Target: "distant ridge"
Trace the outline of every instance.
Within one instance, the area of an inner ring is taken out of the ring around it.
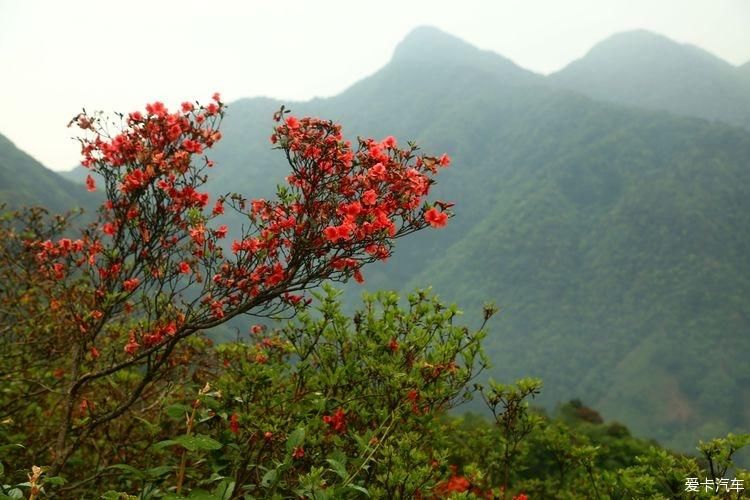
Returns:
[[[7,137],[0,135],[0,202],[5,203],[12,208],[18,208],[22,206],[41,205],[54,212],[64,212],[74,208],[84,208],[88,211],[94,208],[98,199],[95,195],[86,191],[81,185],[68,181],[61,176],[45,167],[32,157],[15,146]]]
[[[579,61],[588,59],[618,63],[609,59],[615,52],[620,56],[627,56],[631,60],[636,59],[643,65],[659,63],[663,63],[666,58],[670,57],[681,63],[701,61],[716,68],[731,69],[732,65],[720,58],[696,46],[677,42],[663,35],[646,30],[633,30],[614,34],[598,43]],[[569,66],[575,65],[578,61],[573,61]]]
[[[571,63],[560,71],[549,76],[549,81],[555,85],[577,91],[594,98],[637,107],[670,111],[674,113],[721,121],[750,128],[750,87],[742,73],[749,70],[736,67],[717,57],[697,47],[687,44],[681,44],[661,35],[642,30],[617,33],[594,46],[584,57]]]

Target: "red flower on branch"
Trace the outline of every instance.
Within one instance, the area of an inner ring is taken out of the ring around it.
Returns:
[[[396,353],[399,349],[399,344],[396,338],[392,337],[389,342],[388,344],[388,348],[391,352]]]
[[[341,434],[345,433],[347,429],[346,418],[345,413],[342,408],[338,408],[332,415],[325,415],[322,419],[324,423],[328,425],[330,429],[337,433]]]
[[[431,208],[425,212],[425,219],[432,227],[437,228],[441,228],[446,226],[448,217],[446,213],[439,211],[435,208]]]
[[[229,422],[230,430],[234,435],[239,434],[240,430],[239,420],[239,416],[236,412],[231,415]]]
[[[131,291],[135,290],[138,286],[140,281],[138,278],[130,278],[132,279],[125,280],[123,283],[123,289],[126,291]]]

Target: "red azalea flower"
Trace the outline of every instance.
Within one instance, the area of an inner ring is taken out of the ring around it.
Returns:
[[[231,415],[229,424],[231,432],[236,435],[240,432],[239,417],[237,413],[236,412]]]
[[[131,355],[135,354],[140,346],[141,345],[136,342],[135,335],[131,332],[128,343],[125,345],[124,350],[127,354]]]
[[[354,279],[357,283],[362,284],[365,282],[364,278],[360,270],[356,269],[353,274]]]
[[[386,171],[385,167],[382,163],[378,162],[370,169],[368,175],[374,179],[380,180],[384,179],[386,175]]]
[[[139,283],[139,279],[137,278],[130,278],[132,279],[125,280],[123,283],[123,287],[125,291],[132,291],[137,287]]]
[[[362,197],[362,203],[365,205],[375,205],[377,201],[377,194],[375,190],[372,189],[365,191]]]
[[[164,117],[168,113],[167,109],[162,102],[157,101],[151,104],[147,104],[145,108],[149,115],[155,115],[159,117]]]
[[[399,344],[396,338],[392,337],[389,342],[388,345],[388,349],[395,353],[399,350]]]
[[[115,234],[116,230],[115,226],[111,223],[105,223],[102,227],[102,232],[107,235],[111,236]]]
[[[227,231],[228,233],[228,229],[227,225],[221,225],[218,229],[214,231],[215,236],[220,239],[226,237]]]
[[[325,228],[323,232],[326,239],[332,243],[334,243],[339,239],[341,238],[337,229],[338,228],[333,226],[329,226]]]
[[[346,422],[346,416],[344,411],[339,407],[333,415],[329,415],[323,416],[323,422],[327,424],[332,429],[336,432],[340,434],[345,433],[347,429]]]
[[[286,122],[287,126],[291,129],[297,129],[300,125],[299,121],[296,117],[292,116],[288,116],[286,120]]]
[[[217,200],[214,206],[212,213],[214,215],[220,215],[224,213],[224,208],[223,203],[221,200]]]
[[[424,217],[427,222],[434,228],[441,228],[446,226],[448,217],[446,213],[439,211],[435,208],[431,208],[425,212]]]

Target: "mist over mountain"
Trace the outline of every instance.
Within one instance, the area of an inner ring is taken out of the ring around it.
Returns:
[[[455,163],[440,174],[434,197],[455,201],[457,214],[446,229],[400,241],[390,262],[366,269],[367,288],[411,289],[433,285],[435,291],[465,309],[470,322],[476,318],[484,301],[494,301],[503,309],[486,342],[494,364],[490,376],[499,380],[538,375],[546,381],[540,402],[548,406],[579,396],[609,418],[621,420],[640,434],[682,448],[727,431],[744,431],[750,418],[750,380],[745,353],[750,349],[750,263],[746,257],[750,252],[750,133],[736,125],[750,128],[750,63],[738,68],[696,48],[644,31],[617,34],[593,48],[586,56],[550,77],[539,76],[494,53],[479,50],[434,28],[418,28],[400,44],[389,64],[335,97],[285,105],[297,116],[315,115],[343,123],[346,137],[395,135],[401,142],[414,138],[427,152],[451,154]],[[208,186],[214,196],[235,190],[253,197],[269,197],[288,172],[282,155],[270,148],[271,116],[283,103],[255,97],[232,102],[222,128],[224,137],[211,156],[216,162]]]

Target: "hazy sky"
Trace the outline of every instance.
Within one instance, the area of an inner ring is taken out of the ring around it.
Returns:
[[[513,0],[411,1],[301,0],[229,2],[216,0],[80,1],[0,0],[0,94],[2,101],[0,132],[51,169],[71,169],[78,162],[78,148],[65,124],[84,106],[88,109],[130,111],[159,98],[170,105],[185,100],[206,100],[218,89],[227,100],[262,95],[290,100],[333,95],[386,64],[397,43],[414,27],[430,24],[484,49],[491,49],[536,72],[549,73],[584,55],[595,44],[615,32],[639,28],[655,31],[678,41],[695,44],[736,65],[750,60],[750,0]]]

